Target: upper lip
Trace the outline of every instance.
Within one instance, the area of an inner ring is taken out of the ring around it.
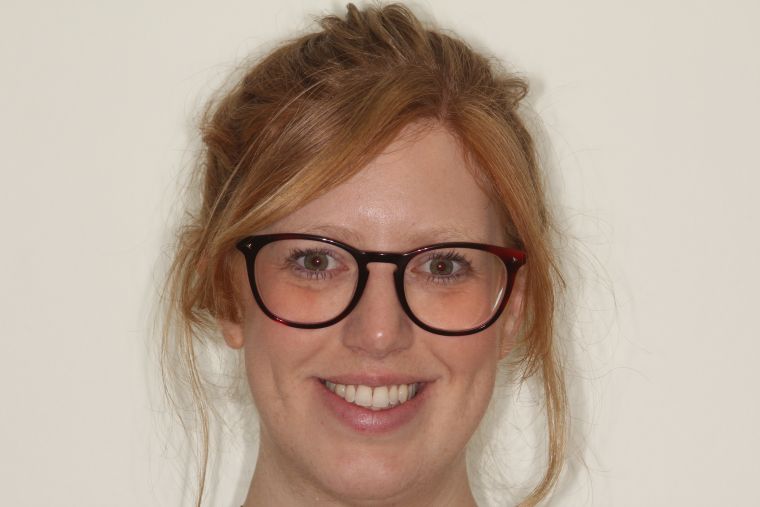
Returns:
[[[423,383],[431,381],[430,379],[421,378],[420,375],[413,375],[397,373],[384,373],[366,374],[368,373],[356,374],[348,373],[334,375],[320,376],[319,378],[336,384],[351,385],[364,385],[370,387],[418,383]]]

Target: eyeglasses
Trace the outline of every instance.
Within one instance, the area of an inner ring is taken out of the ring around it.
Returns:
[[[449,336],[469,335],[484,330],[496,321],[506,305],[518,268],[525,263],[526,253],[515,249],[471,242],[453,242],[430,245],[402,253],[362,251],[338,241],[314,235],[290,233],[250,236],[240,241],[236,246],[245,256],[249,281],[256,302],[269,318],[291,327],[309,329],[328,327],[345,318],[358,304],[369,277],[368,263],[389,263],[395,265],[394,280],[398,300],[408,317],[419,327],[429,332]]]

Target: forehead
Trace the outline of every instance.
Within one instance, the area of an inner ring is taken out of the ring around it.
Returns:
[[[459,142],[449,131],[441,127],[414,128],[408,128],[377,157],[347,181],[308,203],[290,215],[267,228],[266,232],[300,232],[320,234],[345,241],[365,249],[390,250],[412,248],[426,244],[445,241],[470,241],[488,243],[501,243],[504,235],[497,210],[490,198],[476,182]]]

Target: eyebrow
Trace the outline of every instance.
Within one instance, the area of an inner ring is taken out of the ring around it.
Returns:
[[[416,230],[409,230],[399,231],[400,237],[415,248],[432,244],[450,242],[458,242],[491,243],[486,238],[473,236],[465,229],[451,225],[449,226],[439,226]],[[306,226],[302,232],[324,236],[351,244],[361,244],[364,239],[360,233],[351,228],[335,224]]]

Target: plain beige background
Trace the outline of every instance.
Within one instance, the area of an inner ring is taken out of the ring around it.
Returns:
[[[610,1],[539,2],[450,0],[414,2],[417,11],[485,48],[527,76],[534,85],[529,101],[541,118],[548,141],[543,151],[576,268],[571,272],[573,326],[565,331],[568,349],[577,362],[570,373],[575,403],[573,459],[552,506],[669,506],[760,505],[756,480],[760,447],[758,293],[760,283],[758,219],[760,84],[760,4],[752,1]],[[21,2],[4,0],[0,6],[0,135],[2,179],[0,185],[0,504],[11,506],[178,506],[182,454],[163,443],[164,423],[149,332],[160,257],[182,173],[191,158],[192,124],[205,98],[244,57],[266,51],[276,39],[308,28],[311,14],[343,11],[343,1]],[[218,473],[219,505],[237,505],[250,473],[231,450],[226,471]],[[501,463],[507,474],[520,475],[531,463]]]

